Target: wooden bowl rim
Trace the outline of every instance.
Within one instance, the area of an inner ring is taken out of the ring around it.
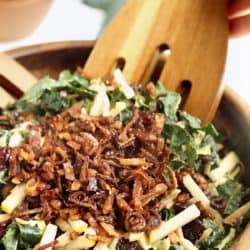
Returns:
[[[0,0],[0,4],[1,6],[12,7],[21,7],[23,6],[32,4],[38,2],[43,2],[43,0],[42,1],[40,0],[21,0],[23,1],[17,0]],[[50,4],[52,1],[50,0]]]
[[[5,52],[14,58],[22,57],[23,56],[27,56],[31,54],[40,54],[40,53],[56,51],[61,50],[65,50],[81,48],[89,48],[94,46],[96,41],[94,40],[68,40],[70,41],[65,41],[51,42],[24,46],[13,49],[7,51]],[[223,96],[224,99],[235,107],[236,107],[237,111],[242,114],[242,118],[246,121],[247,121],[250,127],[250,107],[249,103],[229,86],[225,85]]]

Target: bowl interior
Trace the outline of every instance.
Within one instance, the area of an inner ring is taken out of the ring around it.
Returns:
[[[50,75],[57,78],[59,72],[65,69],[75,70],[77,66],[83,66],[89,55],[94,44],[93,41],[77,41],[73,42],[59,42],[25,47],[6,52],[32,72],[36,76],[39,78],[45,75]],[[228,87],[226,87],[216,115],[213,121],[218,129],[224,133],[233,137],[236,145],[236,149],[240,156],[246,167],[243,179],[246,184],[250,186],[250,111],[249,104],[243,100],[232,90]]]

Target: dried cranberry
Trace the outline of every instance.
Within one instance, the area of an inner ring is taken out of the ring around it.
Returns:
[[[5,230],[4,226],[0,225],[0,238],[2,238],[3,234],[4,236]]]
[[[154,122],[154,118],[152,114],[148,112],[144,111],[142,111],[141,110],[140,115],[143,121],[144,125],[148,126],[152,124]]]
[[[0,169],[4,168],[7,164],[9,159],[10,153],[10,148],[6,147],[2,147],[4,148],[0,148]]]
[[[183,231],[184,237],[188,239],[192,242],[194,243],[196,240],[200,238],[204,229],[204,228],[201,221],[197,219],[195,220],[183,227]]]
[[[216,209],[220,211],[221,213],[225,208],[226,204],[223,198],[219,197],[215,197],[211,198],[211,206]]]
[[[129,240],[127,239],[121,238],[116,246],[116,250],[144,250],[137,244],[139,243],[133,242],[129,242]]]

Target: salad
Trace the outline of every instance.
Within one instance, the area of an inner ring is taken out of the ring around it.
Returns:
[[[220,140],[219,133],[211,123],[201,127],[200,120],[181,110],[181,96],[177,93],[166,90],[161,82],[129,85],[119,69],[115,70],[111,76],[89,80],[79,68],[77,72],[63,71],[57,80],[47,77],[43,78],[19,100],[1,111],[0,120],[0,249],[11,250],[35,249],[74,250],[86,249],[103,250],[137,250],[146,249],[161,250],[228,249],[249,222],[250,203],[249,198],[250,191],[239,181],[243,166],[236,152],[229,149]]]

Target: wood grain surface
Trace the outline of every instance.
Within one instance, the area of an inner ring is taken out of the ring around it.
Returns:
[[[123,68],[123,72],[128,82],[141,82],[145,78],[155,53],[164,46],[169,48],[171,52],[170,56],[166,60],[158,79],[162,80],[168,89],[180,92],[184,91],[182,86],[183,81],[190,84],[184,109],[193,114],[201,118],[204,122],[212,119],[214,115],[224,88],[221,84],[221,79],[224,67],[227,49],[228,35],[228,27],[226,6],[227,0],[189,0],[185,1],[173,0],[169,1],[163,0],[130,0],[113,19],[97,43],[91,55],[86,64],[84,69],[87,74],[92,77],[96,77],[111,72],[116,65],[117,61],[123,60],[125,64]]]

